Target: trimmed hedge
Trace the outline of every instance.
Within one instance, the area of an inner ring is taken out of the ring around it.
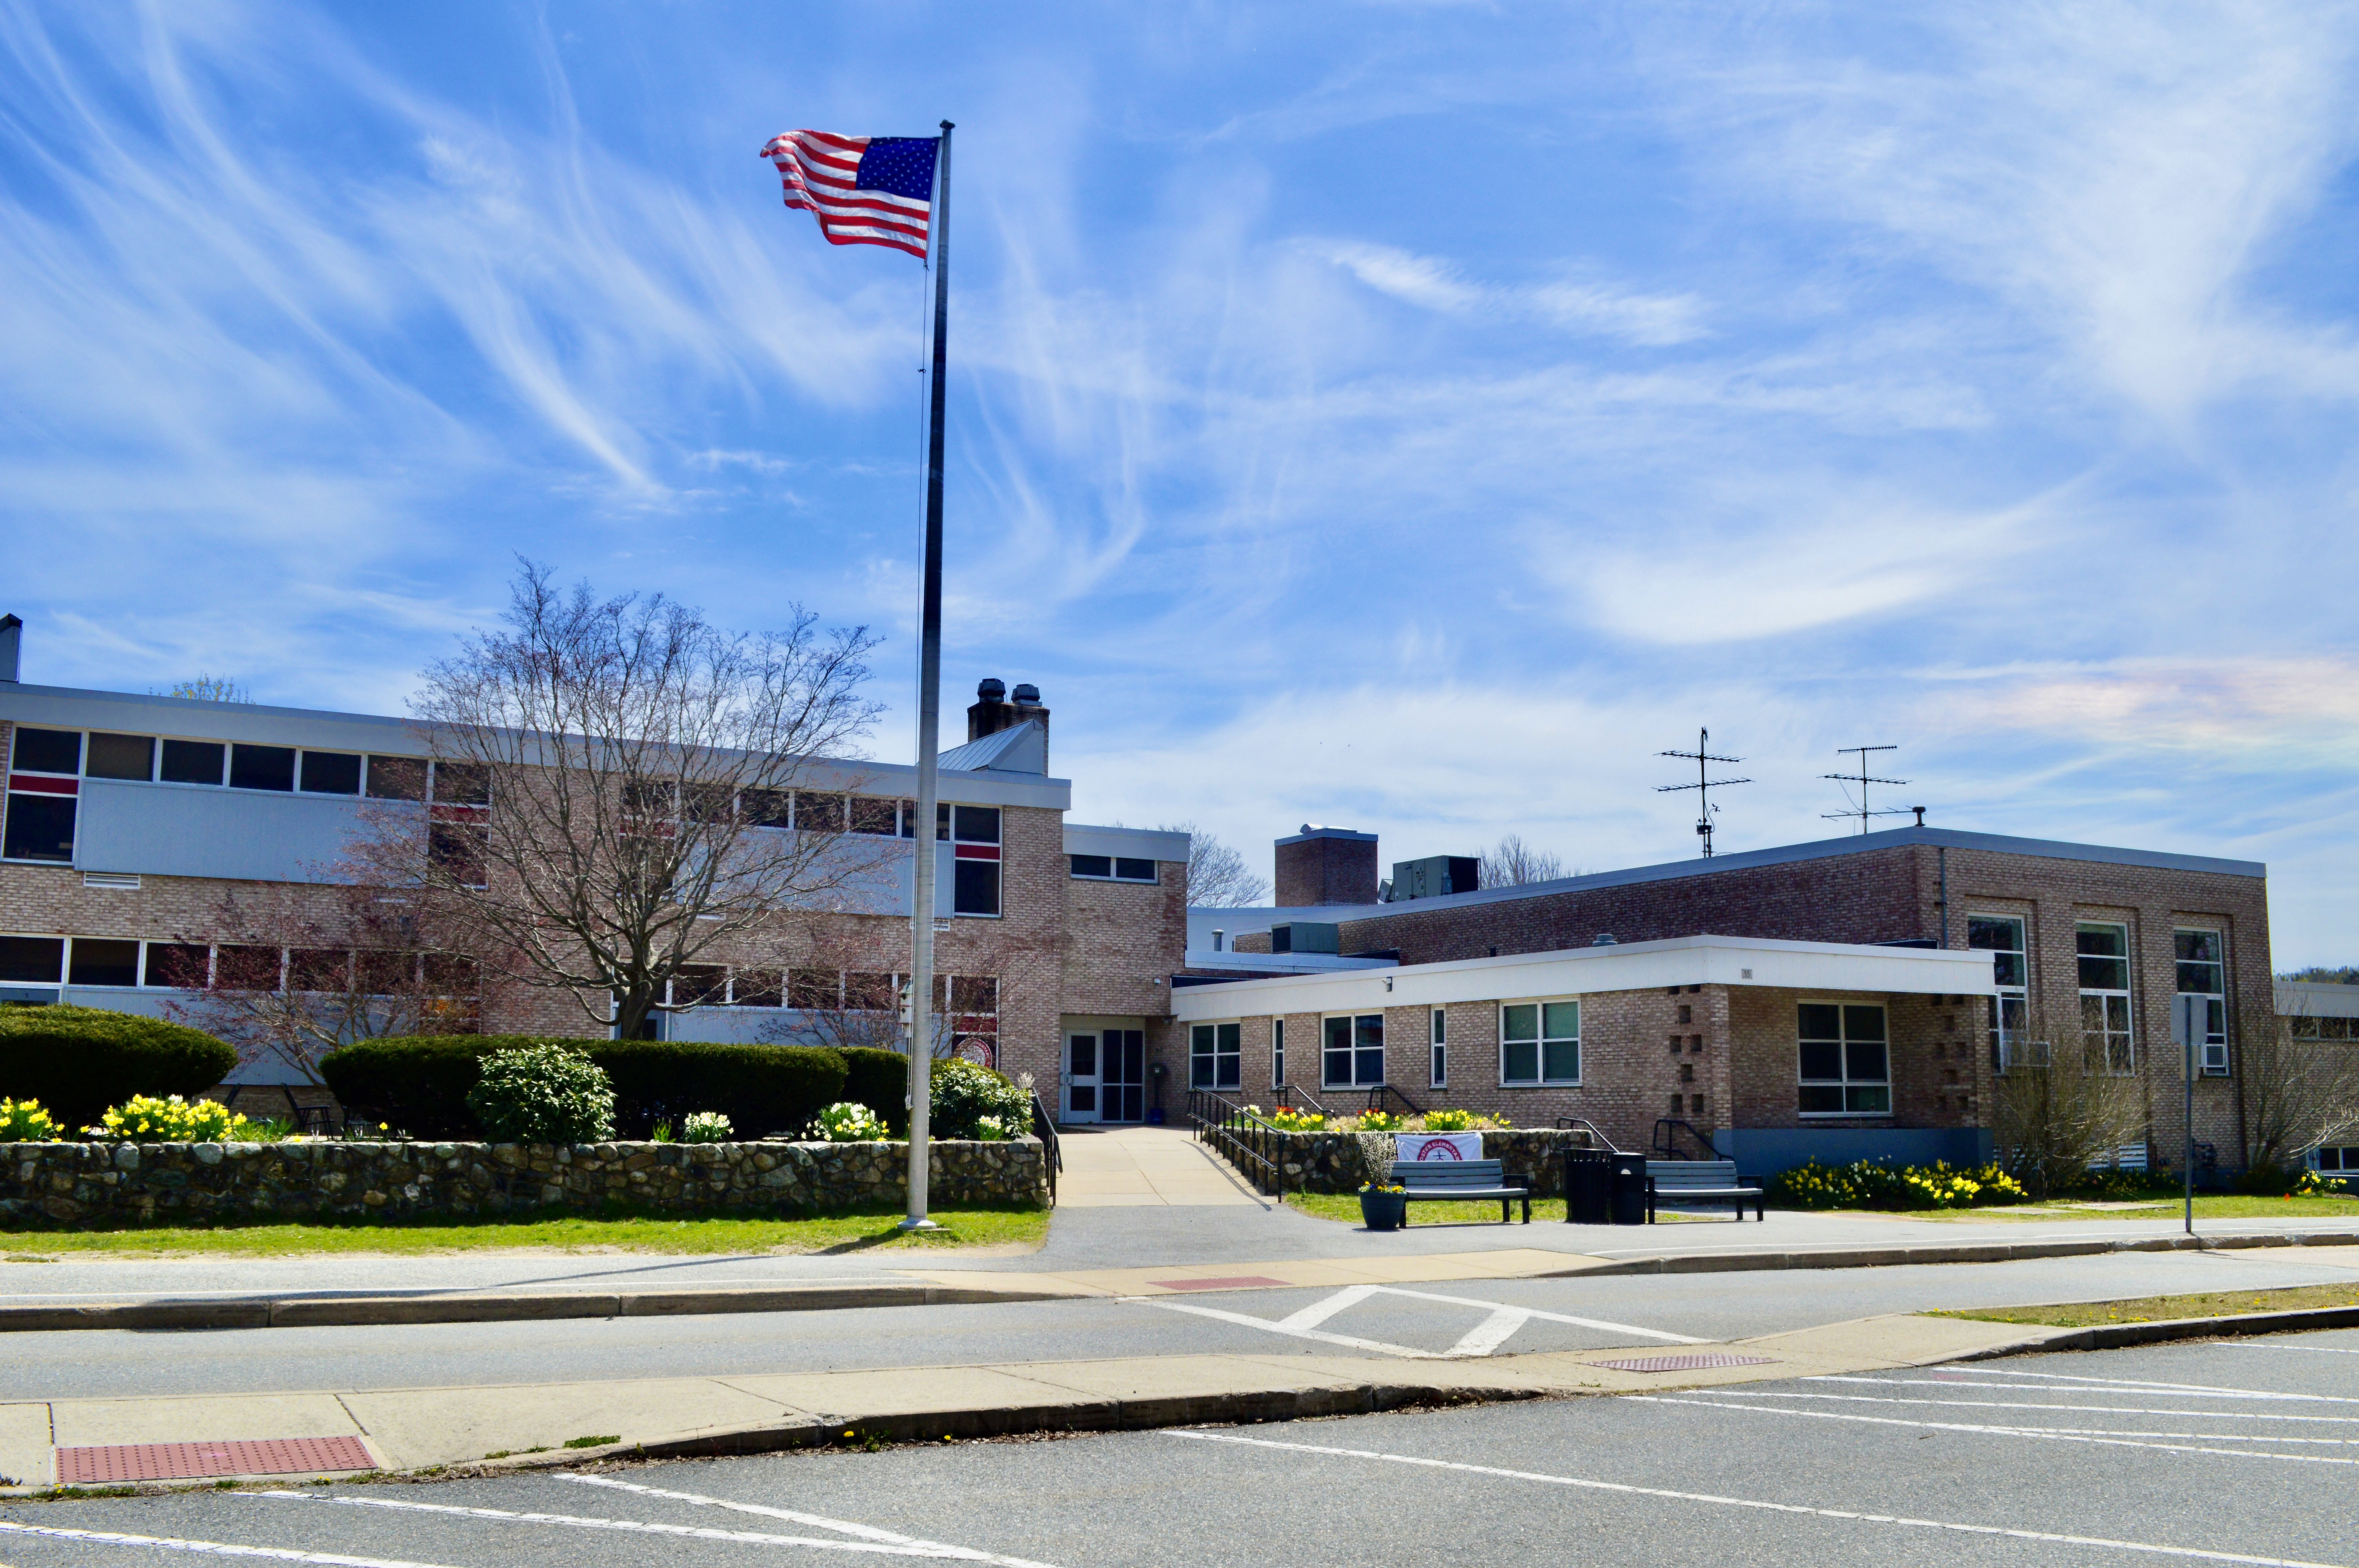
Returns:
[[[692,1111],[710,1110],[728,1115],[738,1138],[801,1134],[819,1109],[842,1098],[847,1068],[842,1054],[830,1048],[756,1044],[478,1035],[400,1037],[360,1042],[331,1054],[321,1061],[321,1075],[353,1115],[387,1123],[415,1138],[474,1138],[482,1130],[466,1099],[480,1079],[479,1058],[493,1052],[555,1043],[583,1054],[608,1075],[615,1096],[614,1122],[618,1137],[645,1138],[658,1120],[679,1127]]]
[[[875,1113],[897,1139],[908,1137],[908,1059],[897,1051],[870,1047],[849,1047],[839,1050],[848,1067],[842,1099],[863,1105]]]
[[[71,1138],[113,1106],[139,1095],[195,1097],[221,1083],[238,1063],[236,1048],[201,1031],[159,1019],[76,1005],[0,1005],[0,1098],[39,1100]]]

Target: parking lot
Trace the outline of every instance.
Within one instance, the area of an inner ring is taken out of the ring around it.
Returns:
[[[599,1563],[787,1563],[894,1556],[1043,1564],[1284,1562],[1303,1564],[1584,1561],[1723,1564],[1775,1558],[1832,1564],[2089,1563],[2145,1560],[2348,1565],[2359,1437],[2359,1332],[2002,1359],[1908,1371],[1277,1424],[803,1454],[421,1485],[290,1487],[14,1505],[0,1512],[0,1563],[121,1565],[201,1554],[315,1563],[511,1568]]]

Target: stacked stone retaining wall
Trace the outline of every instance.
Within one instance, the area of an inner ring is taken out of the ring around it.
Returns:
[[[321,1141],[283,1143],[0,1143],[0,1222],[21,1226],[143,1225],[259,1217],[467,1218],[533,1210],[594,1211],[608,1207],[681,1213],[791,1214],[899,1205],[906,1200],[908,1144],[747,1142],[697,1144],[628,1142],[568,1146],[434,1142],[380,1143]],[[939,1141],[931,1148],[929,1196],[940,1205],[1046,1205],[1048,1193],[1040,1142],[1029,1139],[1002,1142]]]
[[[1358,1134],[1348,1132],[1285,1132],[1254,1129],[1237,1136],[1282,1172],[1284,1191],[1320,1193],[1354,1193],[1367,1180]],[[1492,1130],[1483,1131],[1483,1158],[1502,1161],[1504,1180],[1509,1184],[1528,1185],[1536,1196],[1557,1197],[1563,1194],[1562,1149],[1594,1147],[1586,1132],[1576,1130]]]

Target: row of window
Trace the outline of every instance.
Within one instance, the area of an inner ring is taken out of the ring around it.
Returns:
[[[2118,922],[2076,922],[2073,933],[2083,1060],[2090,1069],[2124,1076],[2136,1072],[2128,928]],[[1989,1033],[1994,1069],[2001,1073],[2030,1057],[2029,1018],[2030,966],[2026,921],[2017,915],[1968,914],[1968,948],[1990,952],[1999,994],[1993,1000]],[[2201,1071],[2207,1076],[2225,1076],[2229,1070],[2223,934],[2215,929],[2180,928],[2173,931],[2176,992],[2206,1000],[2207,1031],[2201,1054]]]
[[[369,949],[301,948],[81,936],[0,935],[0,984],[196,989],[217,983],[240,989],[395,994],[423,981],[433,989],[469,989],[472,978],[466,961],[444,956]],[[672,980],[665,1000],[670,1004],[889,1011],[897,1011],[903,976],[894,973],[689,965]],[[995,977],[941,975],[937,1005],[964,1018],[989,1017],[998,1012],[998,982]]]
[[[1071,877],[1078,879],[1153,882],[1158,880],[1157,862],[1152,860],[1095,855],[1073,854],[1069,856]]]

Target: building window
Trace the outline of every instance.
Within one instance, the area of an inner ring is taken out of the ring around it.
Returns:
[[[1798,1006],[1799,1111],[1805,1115],[1889,1116],[1891,1108],[1886,1012],[1881,1005],[1804,1001]]]
[[[1281,1018],[1272,1020],[1272,1087],[1281,1087],[1286,1084],[1285,1059],[1285,1020]]]
[[[73,852],[82,739],[81,732],[38,730],[20,726],[16,730],[7,784],[5,826],[0,826],[0,858],[70,864]]]
[[[1069,856],[1071,875],[1077,879],[1152,882],[1158,881],[1157,864],[1153,860],[1096,855],[1073,854]]]
[[[2315,1168],[2324,1173],[2342,1176],[2359,1176],[2359,1145],[2321,1146],[2315,1150]]]
[[[231,787],[277,792],[293,792],[295,785],[296,751],[290,748],[236,743],[231,749],[229,781]]]
[[[2354,1037],[2354,1024],[2359,1024],[2359,1020],[2336,1016],[2297,1015],[2288,1021],[2290,1033],[2293,1038],[2304,1040],[2344,1041]]]
[[[304,750],[301,758],[299,787],[303,793],[328,794],[356,796],[360,794],[363,762],[361,754]]]
[[[29,984],[55,986],[60,983],[62,972],[65,943],[61,938],[29,936],[0,936],[0,984]]]
[[[1989,1037],[1994,1071],[2003,1073],[2024,1057],[2027,1022],[2028,967],[2025,921],[2018,917],[1968,914],[1968,948],[1991,952],[1994,979],[1999,993],[1992,999],[1989,1018]]]
[[[850,803],[851,831],[856,834],[886,837],[899,836],[898,802],[895,799],[853,795]]]
[[[422,802],[426,795],[427,764],[423,760],[409,757],[370,754],[366,762],[365,791],[369,798]],[[171,742],[167,741],[168,766]]]
[[[953,857],[953,914],[967,916],[998,917],[1001,914],[1001,816],[999,808],[944,804],[938,806],[937,838],[951,841]]]
[[[2206,1033],[2199,1052],[2200,1072],[2205,1076],[2224,1076],[2229,1072],[2224,987],[2224,945],[2222,933],[2216,930],[2181,929],[2174,931],[2177,993],[2205,999]]]
[[[1373,1087],[1386,1082],[1383,1014],[1330,1016],[1323,1021],[1322,1064],[1322,1087],[1337,1088]]]
[[[2085,922],[2076,924],[2076,948],[2085,1069],[2123,1076],[2136,1070],[2125,925]]]
[[[1447,1038],[1446,1010],[1435,1007],[1430,1013],[1430,1085],[1438,1088],[1447,1087]]]
[[[77,937],[72,940],[69,957],[68,982],[75,986],[136,987],[139,976],[140,945],[136,940],[126,940]]]
[[[1190,1033],[1190,1087],[1201,1089],[1232,1089],[1241,1085],[1241,1024],[1234,1022],[1192,1025]]]
[[[88,737],[85,773],[90,777],[150,783],[154,777],[156,741],[153,737],[92,732]]]
[[[1505,1086],[1578,1085],[1580,1078],[1580,1003],[1572,1000],[1506,1003],[1500,1008],[1501,1081]]]

